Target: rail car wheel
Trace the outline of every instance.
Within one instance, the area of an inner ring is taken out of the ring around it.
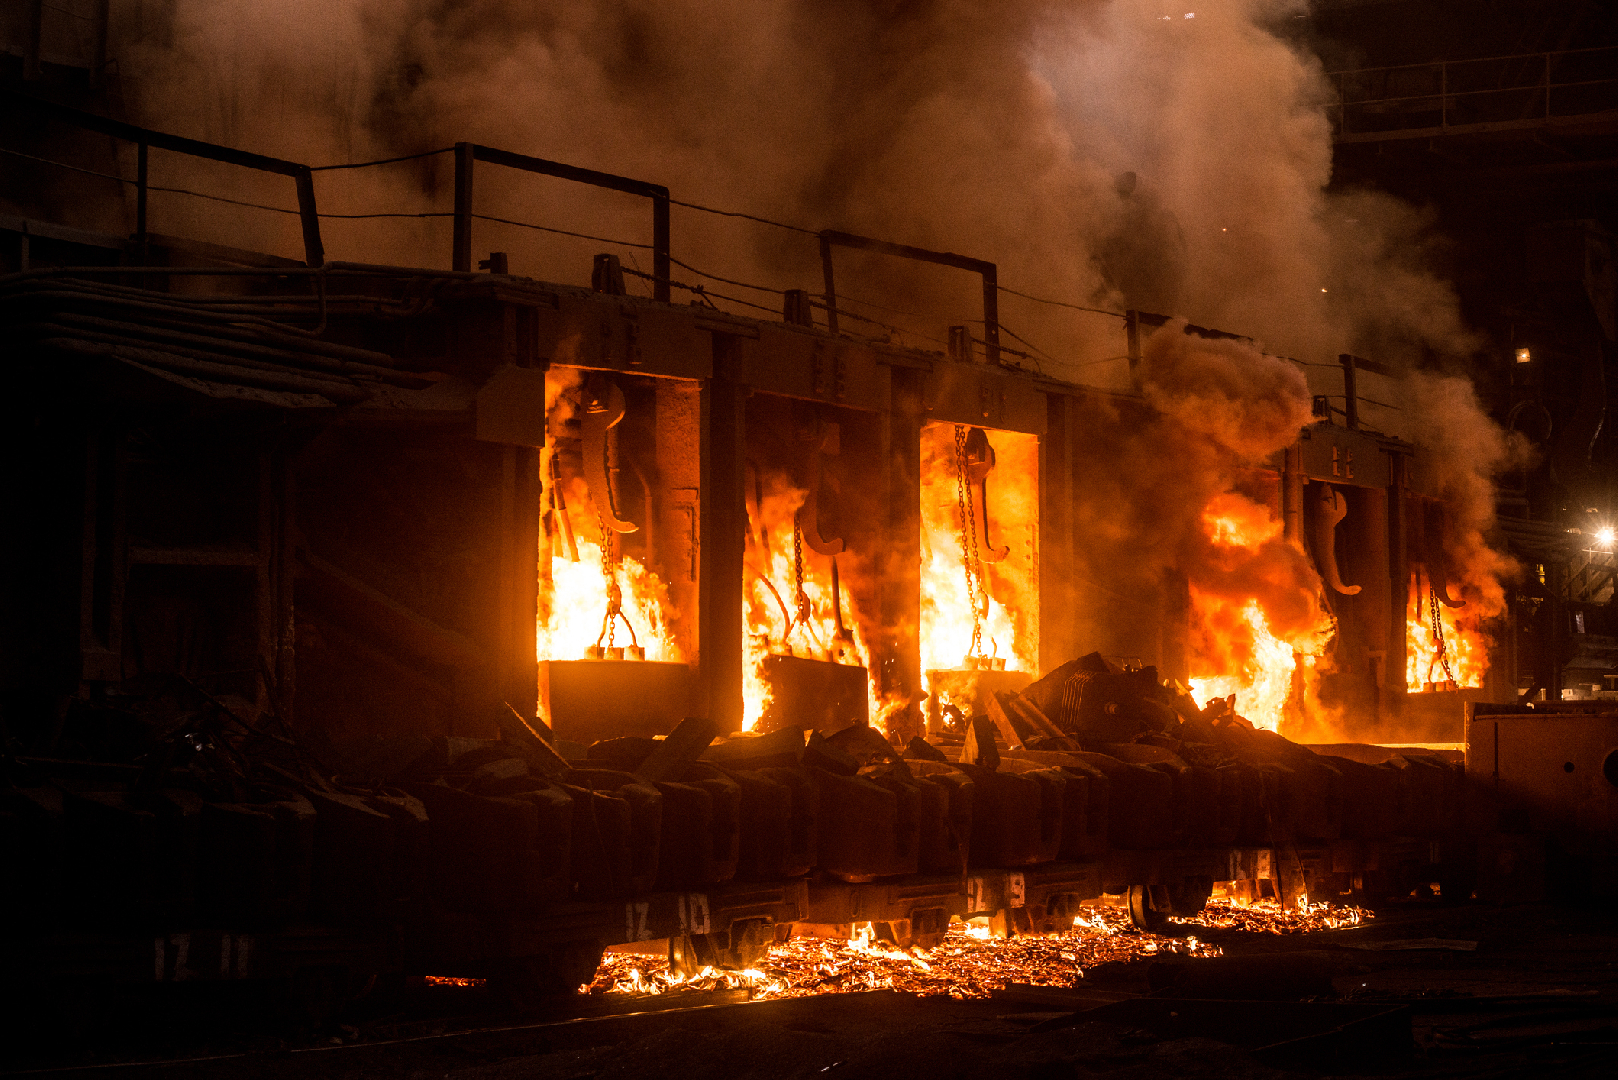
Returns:
[[[367,988],[367,981],[345,965],[309,965],[298,968],[284,987],[285,1001],[294,1022],[321,1028],[330,1023]]]
[[[935,948],[942,944],[949,930],[950,916],[944,909],[936,908],[913,911],[910,921],[910,946],[926,949]]]
[[[1128,909],[1132,923],[1136,928],[1156,934],[1166,928],[1171,911],[1171,903],[1168,887],[1161,885],[1131,885],[1127,895]]]
[[[728,932],[728,947],[716,951],[721,967],[739,970],[753,968],[763,958],[774,938],[774,927],[766,919],[748,919],[733,923]]]
[[[1171,913],[1177,917],[1188,918],[1195,916],[1205,908],[1212,894],[1213,888],[1213,881],[1211,877],[1199,876],[1190,876],[1167,886]]]
[[[489,975],[491,990],[508,999],[520,1008],[530,1007],[534,1000],[573,992],[593,980],[605,950],[602,943],[588,939],[559,943],[546,951],[532,955],[510,958],[494,966]]]
[[[721,966],[710,935],[672,935],[669,940],[669,968],[674,975],[688,978],[697,975],[703,968]]]

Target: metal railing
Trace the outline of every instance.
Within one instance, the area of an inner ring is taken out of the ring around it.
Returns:
[[[8,104],[54,120],[137,144],[136,213],[136,242],[144,256],[147,233],[149,147],[154,147],[201,158],[291,177],[295,184],[307,266],[319,267],[325,260],[319,217],[316,207],[311,166],[164,133],[23,95],[8,96]]]
[[[472,245],[471,241],[473,180],[474,162],[481,161],[651,198],[653,212],[653,288],[655,301],[670,302],[670,195],[667,187],[633,179],[470,143],[455,143],[455,181],[452,268],[458,271],[472,271]]]
[[[819,240],[824,282],[824,296],[829,331],[838,333],[838,312],[833,269],[832,252],[833,246],[843,246],[966,270],[979,274],[982,280],[983,298],[984,348],[986,362],[994,364],[1000,361],[997,267],[994,263],[956,254],[898,244],[834,230],[825,230],[819,233]]]
[[[1618,46],[1406,65],[1330,73],[1338,95],[1332,108],[1337,141],[1370,141],[1390,137],[1416,137],[1467,130],[1497,130],[1541,126],[1559,119],[1618,110],[1618,50]]]
[[[840,333],[839,318],[849,318],[894,332],[937,340],[840,306],[833,273],[832,248],[842,246],[965,270],[980,276],[982,287],[983,359],[991,364],[1004,363],[1007,356],[1036,360],[1033,355],[1002,345],[1004,333],[1027,345],[1027,341],[1000,323],[997,295],[1003,290],[1037,303],[1124,318],[1124,314],[1035,296],[1000,286],[996,263],[957,254],[910,246],[834,230],[816,231],[754,215],[675,200],[663,185],[465,142],[444,148],[376,161],[311,166],[152,130],[20,94],[0,92],[0,100],[63,124],[133,142],[139,151],[136,180],[0,147],[0,153],[134,186],[137,198],[134,268],[147,265],[149,192],[170,192],[300,218],[307,266],[326,267],[320,218],[355,219],[452,219],[451,272],[473,272],[472,221],[481,220],[653,251],[653,274],[637,274],[652,281],[653,300],[668,303],[672,287],[691,291],[696,300],[712,306],[712,295],[769,313],[769,307],[671,279],[671,266],[680,266],[703,278],[783,297],[788,308],[800,308],[788,321],[808,322],[811,303],[805,290],[785,290],[719,276],[675,259],[671,252],[670,213],[673,203],[699,211],[750,220],[818,240],[824,278],[824,309],[829,332]],[[645,197],[652,201],[652,242],[648,244],[593,236],[532,222],[514,221],[473,212],[474,164],[480,161]],[[316,209],[313,172],[387,165],[449,153],[454,155],[454,209],[320,214]],[[197,191],[148,183],[148,151],[151,147],[293,177],[297,193],[297,210]],[[967,328],[951,326],[948,355],[970,358],[973,338]],[[505,274],[503,256],[497,263],[493,252],[489,262],[477,264]],[[890,311],[894,309],[846,295],[841,300]],[[183,268],[166,268],[169,273],[187,273]],[[896,313],[920,319],[914,312]]]

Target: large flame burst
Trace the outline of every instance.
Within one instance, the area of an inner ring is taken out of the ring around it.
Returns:
[[[1295,688],[1294,675],[1312,673],[1336,630],[1330,615],[1312,601],[1299,606],[1312,615],[1300,626],[1280,635],[1258,596],[1200,588],[1194,579],[1189,588],[1195,637],[1190,684],[1196,700],[1205,705],[1214,698],[1235,695],[1235,710],[1258,727],[1279,730]],[[1203,526],[1215,560],[1225,567],[1240,566],[1250,580],[1274,587],[1273,566],[1286,566],[1295,551],[1280,538],[1283,526],[1265,506],[1233,493],[1216,497],[1203,512]],[[1312,595],[1319,582],[1311,574],[1294,587]]]

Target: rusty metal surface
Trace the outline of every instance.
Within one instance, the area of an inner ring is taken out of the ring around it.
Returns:
[[[869,722],[867,675],[866,668],[795,656],[771,655],[760,664],[761,675],[771,689],[773,696],[760,722],[759,730],[772,731],[788,728],[816,730],[828,735],[849,726]]]
[[[552,660],[541,663],[541,697],[549,703],[551,722],[558,738],[586,744],[605,737],[630,734],[662,735],[695,709],[695,673],[685,664],[620,660]]]

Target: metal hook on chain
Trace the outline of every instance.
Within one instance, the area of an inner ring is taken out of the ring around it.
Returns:
[[[794,513],[793,534],[794,576],[795,593],[794,598],[795,612],[793,624],[788,627],[787,634],[789,638],[794,628],[802,627],[812,644],[819,645],[814,640],[810,624],[813,614],[811,601],[804,587],[803,536],[798,514]]]
[[[602,542],[602,571],[607,593],[607,606],[600,634],[597,639],[594,651],[599,657],[603,652],[603,641],[608,652],[615,647],[616,625],[620,619],[631,636],[631,648],[639,652],[638,637],[632,624],[622,608],[622,590],[619,574],[621,559],[616,550],[614,534],[608,530],[604,517],[598,515]]]
[[[968,662],[981,658],[983,622],[988,613],[988,596],[983,580],[983,572],[976,534],[976,514],[970,482],[967,476],[967,446],[968,428],[964,425],[955,425],[955,440],[957,476],[957,505],[960,539],[968,603],[972,613],[973,627],[971,647],[967,657]]]
[[[1450,665],[1442,623],[1440,604],[1436,589],[1429,584],[1429,607],[1431,627],[1436,649],[1436,659],[1442,667],[1448,682],[1458,684]]]
[[[976,545],[976,512],[971,485],[967,477],[967,449],[968,428],[958,424],[955,429],[957,476],[957,503],[963,559],[963,566],[968,602],[973,618],[973,633],[969,657],[981,657],[981,626],[984,598],[981,577],[981,566]]]

